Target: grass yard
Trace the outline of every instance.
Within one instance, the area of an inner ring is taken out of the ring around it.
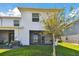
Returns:
[[[0,56],[51,56],[52,54],[52,46],[48,45],[32,45],[30,46],[26,46],[24,47],[11,50],[5,50],[7,49],[3,50],[4,49],[0,50]],[[62,42],[63,43],[59,43],[59,44],[56,48],[56,52],[57,56],[79,56],[79,45],[75,45],[70,43],[66,43]]]
[[[52,50],[52,46],[47,45],[49,46],[43,45],[44,46],[40,45],[37,46],[35,45],[36,46],[32,45],[30,46],[28,46],[24,47],[11,50],[3,52],[4,53],[0,53],[0,56],[49,56],[53,54],[51,54]]]
[[[2,53],[10,50],[11,49],[0,49],[0,53]]]
[[[79,51],[79,45],[78,45],[71,43],[67,43],[61,42],[63,43],[59,43],[59,45],[69,48],[75,50]]]
[[[61,42],[63,43],[59,43],[59,45],[55,48],[57,49],[56,52],[58,56],[79,56],[79,45],[75,45],[71,43],[67,43]]]

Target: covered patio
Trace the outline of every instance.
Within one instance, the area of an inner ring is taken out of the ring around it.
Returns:
[[[14,30],[0,30],[0,48],[2,48],[9,44],[13,41],[14,41]]]

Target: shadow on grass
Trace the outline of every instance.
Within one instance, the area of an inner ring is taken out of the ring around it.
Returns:
[[[57,56],[79,56],[79,51],[65,47],[58,45],[56,48],[56,52]]]

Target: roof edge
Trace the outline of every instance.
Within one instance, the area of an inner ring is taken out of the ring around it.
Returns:
[[[44,12],[49,11],[47,12],[56,11],[61,11],[65,9],[61,8],[27,8],[23,7],[19,7],[17,8],[21,11],[40,11]]]
[[[0,16],[0,18],[20,18],[22,17],[12,16]]]

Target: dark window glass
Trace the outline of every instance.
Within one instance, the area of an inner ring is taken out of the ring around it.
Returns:
[[[14,26],[19,26],[19,20],[14,20]]]
[[[32,13],[32,21],[35,22],[39,22],[39,13]]]

